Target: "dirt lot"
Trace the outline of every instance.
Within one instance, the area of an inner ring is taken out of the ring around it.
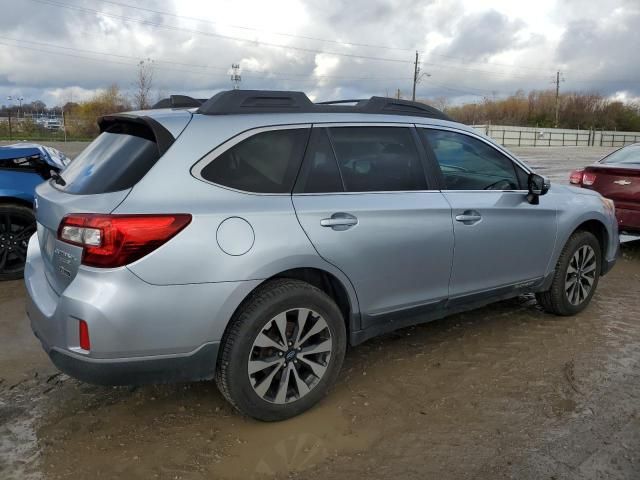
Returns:
[[[559,318],[542,313],[531,296],[523,297],[425,325],[405,329],[368,342],[349,351],[339,383],[318,407],[298,418],[276,424],[264,424],[239,416],[226,404],[212,383],[133,388],[107,388],[84,384],[57,372],[32,336],[24,312],[24,289],[20,281],[0,285],[0,479],[124,478],[208,479],[215,478],[343,478],[532,479],[640,479],[640,241],[624,245],[623,256],[610,274],[603,278],[591,306],[577,317]],[[541,148],[520,154],[533,165],[548,166],[551,150]],[[572,166],[570,149],[564,149],[563,167],[546,168],[561,179]]]

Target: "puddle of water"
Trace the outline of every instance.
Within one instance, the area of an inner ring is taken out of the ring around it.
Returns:
[[[40,451],[36,428],[37,409],[27,411],[22,407],[13,407],[11,402],[1,400],[0,405],[0,477],[5,480],[39,480],[43,478],[40,468]]]

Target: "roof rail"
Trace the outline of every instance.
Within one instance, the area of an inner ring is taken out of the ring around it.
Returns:
[[[330,101],[316,102],[315,101],[316,105],[331,105],[342,104],[357,103],[362,102],[367,100],[365,99],[346,99],[344,100],[338,100]]]
[[[317,103],[313,103],[303,92],[289,91],[231,90],[219,92],[201,105],[196,113],[207,115],[248,114],[261,113],[352,113],[385,114],[415,116],[433,118],[452,121],[446,114],[430,106],[418,102],[374,96],[367,100],[342,100]],[[348,103],[356,103],[353,105],[343,105]]]
[[[170,97],[162,99],[152,106],[151,109],[170,108],[191,108],[200,107],[202,103],[206,102],[206,99],[196,99],[188,96],[180,95],[171,95]]]

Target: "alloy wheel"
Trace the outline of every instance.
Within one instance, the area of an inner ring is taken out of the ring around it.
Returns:
[[[0,274],[8,274],[20,272],[24,267],[29,239],[35,231],[35,225],[32,218],[27,215],[15,212],[2,212],[0,215]]]
[[[333,345],[331,333],[326,320],[315,311],[304,308],[295,308],[280,313],[268,321],[258,334],[253,343],[248,361],[248,372],[250,383],[256,394],[266,401],[277,404],[283,404],[298,400],[305,396],[317,385],[327,372]]]
[[[588,245],[583,245],[575,252],[570,261],[567,270],[565,281],[565,292],[570,303],[575,306],[582,304],[587,298],[592,290],[596,275],[596,255],[592,247]]]

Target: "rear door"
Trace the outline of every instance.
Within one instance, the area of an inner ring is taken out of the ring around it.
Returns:
[[[408,316],[420,315],[444,303],[447,297],[453,249],[452,224],[449,205],[439,191],[430,189],[426,180],[419,144],[413,128],[408,125],[357,125],[338,124],[327,126],[314,126],[311,139],[294,192],[293,201],[300,224],[321,256],[344,272],[356,288],[362,314],[362,328],[367,328]]]
[[[57,231],[63,217],[71,213],[110,213],[125,199],[131,189],[157,161],[163,152],[157,141],[153,130],[138,122],[119,121],[111,123],[61,174],[62,180],[52,180],[37,187],[35,200],[38,238],[43,256],[48,280],[51,286],[57,293],[61,293],[74,278],[82,258],[82,248],[57,240]]]
[[[455,247],[450,288],[450,295],[453,301],[473,301],[476,294],[481,297],[507,293],[516,285],[525,286],[541,279],[544,275],[555,245],[557,225],[556,210],[551,199],[541,195],[539,205],[532,205],[526,201],[527,190],[526,185],[528,174],[524,169],[483,139],[460,131],[430,128],[417,128],[433,160],[441,172],[443,193],[451,206],[454,227]]]

